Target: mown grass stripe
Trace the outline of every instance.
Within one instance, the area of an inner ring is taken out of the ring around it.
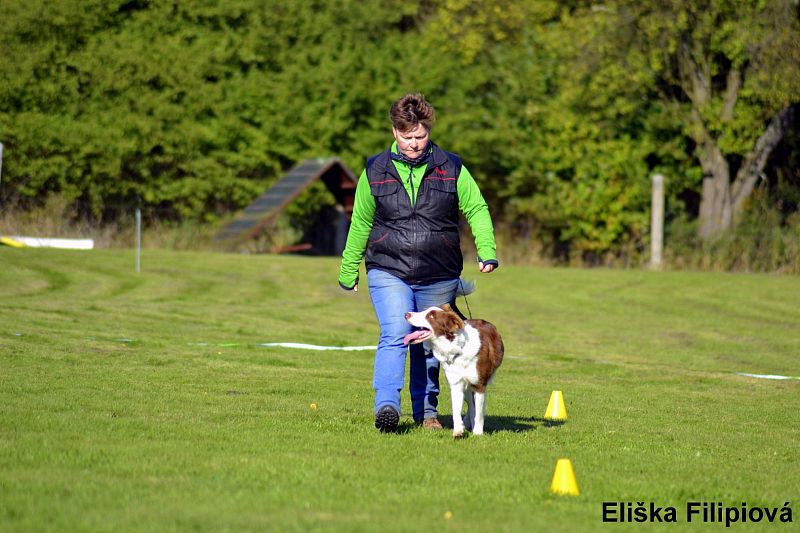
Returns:
[[[132,250],[72,251],[0,248],[0,529],[11,531],[314,530],[401,531],[447,529],[515,531],[607,531],[600,519],[603,501],[643,501],[682,506],[700,500],[779,506],[799,493],[800,381],[755,379],[734,373],[800,376],[800,313],[797,278],[783,276],[507,267],[480,277],[470,304],[474,316],[489,319],[500,328],[509,354],[488,392],[486,435],[455,442],[446,432],[427,432],[413,423],[405,390],[399,434],[382,436],[373,428],[372,351],[306,350],[261,345],[265,339],[290,339],[324,348],[374,345],[379,333],[366,290],[357,294],[338,289],[336,258],[243,256],[146,250],[143,273],[132,283]],[[548,493],[556,459],[571,458],[582,494],[566,501]],[[563,390],[570,419],[552,428],[542,419],[551,391]],[[439,404],[443,424],[453,423],[445,381]]]

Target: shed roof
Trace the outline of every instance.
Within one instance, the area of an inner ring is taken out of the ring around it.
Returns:
[[[238,244],[255,237],[269,224],[296,198],[317,179],[321,179],[334,196],[337,203],[342,206],[348,217],[352,214],[357,179],[351,170],[338,158],[318,158],[302,161],[240,213],[234,220],[221,229],[215,239],[228,248],[233,248]]]

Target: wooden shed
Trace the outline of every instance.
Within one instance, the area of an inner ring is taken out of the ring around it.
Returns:
[[[357,179],[351,170],[337,158],[318,158],[303,161],[298,164],[247,207],[232,221],[220,230],[216,237],[217,243],[224,249],[231,251],[240,251],[249,249],[252,241],[268,231],[284,210],[288,206],[302,193],[317,180],[321,180],[332,194],[336,202],[335,209],[315,214],[316,218],[302,241],[273,251],[300,252],[316,255],[340,255],[344,248],[353,208]]]

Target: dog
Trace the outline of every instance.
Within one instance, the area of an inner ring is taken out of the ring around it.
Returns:
[[[484,427],[486,387],[503,361],[504,345],[501,337],[495,326],[485,320],[475,319],[463,320],[448,303],[440,307],[431,307],[422,311],[405,313],[406,320],[413,326],[420,328],[405,336],[404,344],[424,342],[444,368],[445,374],[450,387],[453,413],[453,438],[463,437],[465,429],[469,430],[475,435],[482,435]],[[467,415],[462,419],[461,412],[465,398],[467,402]]]

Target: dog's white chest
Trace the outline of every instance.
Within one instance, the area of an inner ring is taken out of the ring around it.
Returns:
[[[477,384],[479,381],[477,370],[477,366],[475,364],[469,365],[465,364],[457,359],[457,360],[452,363],[444,363],[443,365],[446,377],[451,386],[459,383],[468,384]]]
[[[481,347],[480,331],[469,325],[465,325],[462,336],[457,336],[453,341],[435,342],[433,348],[434,355],[441,361],[448,381],[452,385],[461,382],[475,384],[479,382],[477,367],[478,354]]]

